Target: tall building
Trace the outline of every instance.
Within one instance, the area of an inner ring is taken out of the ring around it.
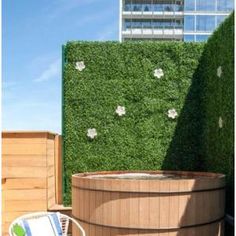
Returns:
[[[234,8],[234,0],[120,0],[120,41],[133,40],[161,40],[198,41],[205,41],[222,21],[227,17]]]

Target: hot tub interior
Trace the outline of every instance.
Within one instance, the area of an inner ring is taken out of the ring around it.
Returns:
[[[201,176],[187,175],[171,174],[159,173],[161,174],[145,173],[140,173],[136,172],[138,173],[132,173],[106,174],[90,175],[85,177],[96,179],[117,179],[142,180],[165,180],[174,179],[191,179],[208,178],[205,176]],[[209,179],[209,176],[208,177]]]

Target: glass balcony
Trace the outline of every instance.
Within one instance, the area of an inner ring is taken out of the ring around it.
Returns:
[[[146,0],[139,1],[141,0],[126,0],[124,6],[124,11],[145,12],[165,11],[183,11],[183,2],[180,0],[176,1],[168,0],[165,1],[161,0],[158,1],[154,0],[152,1],[148,0],[144,1]]]
[[[183,11],[183,6],[171,4],[163,4],[147,5],[138,4],[134,4],[130,5],[125,5],[124,11],[130,11],[141,12],[139,11],[146,12],[165,11],[169,12],[176,11]]]
[[[123,10],[125,11],[140,12],[162,12],[164,11],[169,12],[174,11],[176,12],[185,10],[186,11],[199,11],[204,12],[208,11],[209,12],[220,11],[229,12],[233,10],[234,8],[234,0],[185,0],[183,4],[183,0],[127,0],[124,2],[124,6]]]
[[[124,23],[124,30],[131,29],[183,29],[183,24],[181,20],[165,20],[161,19],[157,20],[158,19],[143,20],[139,19],[141,20],[134,19],[136,20],[126,19]]]
[[[195,31],[195,16],[189,15],[190,16],[185,16],[184,19],[184,28],[185,32],[191,32]]]
[[[202,42],[207,41],[207,40],[209,37],[209,35],[196,35],[196,42]]]
[[[227,11],[225,12],[232,11],[234,8],[234,0],[217,0],[217,10],[220,11]]]
[[[196,0],[196,10],[199,11],[215,11],[216,7],[216,0]]]
[[[184,17],[184,31],[187,32],[212,32],[214,31],[217,24],[216,21],[216,16],[208,15],[198,15],[196,16],[188,15]],[[219,22],[223,20],[224,19],[219,18],[218,20]]]
[[[187,11],[194,11],[195,9],[195,0],[185,0],[184,5],[184,10]]]
[[[191,42],[195,41],[195,37],[194,34],[192,35],[185,35],[184,37],[184,41],[187,42]]]
[[[213,12],[217,11],[224,12],[229,12],[233,10],[234,8],[234,0],[196,0],[185,0],[184,3],[184,10],[187,11],[196,11],[194,10],[201,12]],[[196,1],[196,5],[195,3]]]
[[[163,37],[170,39],[182,39],[183,37],[183,30],[181,29],[169,29],[164,28],[160,29],[131,29],[124,31],[122,31],[122,36],[125,38],[140,38],[140,37],[148,39],[159,38],[165,38]]]
[[[207,16],[196,16],[196,31],[205,32],[212,32],[214,31],[216,26],[215,22],[215,18],[217,17],[213,16],[209,16],[205,15]]]
[[[200,35],[194,34],[190,34],[188,35],[184,35],[184,41],[187,42],[203,42],[208,40],[206,39],[208,39],[210,35]]]
[[[217,26],[221,24],[223,22],[226,17],[227,16],[217,16]]]

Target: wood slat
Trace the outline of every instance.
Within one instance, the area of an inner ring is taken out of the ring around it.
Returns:
[[[5,223],[9,223],[8,224],[10,223],[17,218],[21,216],[26,214],[33,213],[33,211],[17,211],[13,212],[6,212],[5,215]]]
[[[17,158],[15,159],[19,158],[19,159],[23,158],[27,158],[35,160],[39,160],[41,159],[45,161],[45,163],[47,159],[47,155],[39,155],[31,154],[33,155],[27,154],[12,154],[14,155],[10,154],[4,154],[3,156],[2,154],[2,159],[6,159],[7,160],[9,158]]]
[[[57,204],[62,204],[62,184],[62,157],[61,148],[62,143],[61,136],[57,135],[55,138],[55,172],[55,176],[56,184],[55,182],[56,194],[56,200]]]
[[[55,149],[50,149],[48,150],[47,148],[47,155],[55,155],[54,150]]]
[[[54,196],[50,198],[48,198],[47,210],[48,209],[49,209],[55,205],[56,203],[55,201],[55,197]]]
[[[21,138],[19,139],[25,138],[30,139],[41,138],[50,139],[54,139],[56,134],[50,132],[40,131],[3,131],[2,134],[2,139],[13,138]]]
[[[47,191],[47,198],[49,199],[54,198],[55,200],[55,189],[51,188],[48,188]]]
[[[2,174],[3,178],[39,178],[43,176],[47,176],[47,169],[44,167],[34,167],[30,166],[22,167],[9,167],[3,166],[2,169]],[[51,172],[52,172],[51,168],[50,171]]]
[[[44,138],[37,137],[35,138],[3,138],[2,141],[2,145],[17,144],[29,144],[27,145],[38,144],[45,145],[47,142],[48,141]]]
[[[20,143],[16,144],[6,144],[2,146],[2,154],[5,155],[45,155],[47,154],[47,150],[45,146],[46,145],[38,144],[40,143],[35,143],[30,145],[27,143],[19,144]]]
[[[27,189],[21,190],[15,189],[17,190],[7,190],[5,191],[5,195],[7,200],[47,200],[47,194],[46,190],[42,189]]]
[[[55,176],[55,171],[54,166],[48,166],[47,169],[47,176],[50,177]]]
[[[9,236],[8,230],[10,225],[10,223],[8,222],[4,222],[2,225],[2,236]]]
[[[47,165],[50,166],[55,166],[55,156],[53,155],[47,155]]]
[[[26,156],[24,155],[19,158],[18,156],[16,157],[12,156],[8,157],[7,156],[3,156],[2,162],[2,166],[7,167],[24,167],[28,166],[33,167],[46,167],[47,165],[46,159],[45,156],[41,156],[36,158],[32,158],[32,156]]]
[[[42,211],[44,209],[46,210],[47,208],[46,201],[42,200],[26,200],[28,201],[22,200],[9,200],[5,201],[5,206],[6,212],[24,211]]]
[[[6,178],[5,189],[13,189],[11,190],[18,189],[46,189],[47,185],[46,178],[19,178],[15,179],[7,179]]]
[[[52,176],[48,177],[48,188],[56,190],[55,189],[55,176]]]

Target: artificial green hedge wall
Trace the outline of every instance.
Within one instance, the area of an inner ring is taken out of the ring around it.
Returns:
[[[69,42],[65,47],[64,53],[63,94],[64,180],[64,204],[70,204],[71,177],[72,173],[102,170],[127,170],[144,169],[148,170],[165,169],[190,170],[201,170],[225,173],[227,177],[227,212],[233,215],[234,138],[234,16],[232,15],[215,31],[206,44],[171,42],[128,42],[124,43],[108,42],[103,43],[93,42]],[[88,128],[96,128],[98,135],[93,141],[86,136]],[[115,112],[117,105],[125,106],[126,114],[120,118]],[[177,118],[173,120],[166,115],[170,108],[175,108],[178,114]],[[154,70],[159,68],[163,70],[164,76],[159,79],[153,76]],[[79,60],[84,62],[85,68],[81,71],[76,70],[76,64]]]
[[[202,143],[202,151],[201,155],[204,161],[204,170],[225,173],[227,177],[228,188],[227,189],[227,212],[233,215],[233,208],[234,199],[233,195],[234,177],[234,14],[233,14],[225,20],[210,38],[205,46],[203,54],[200,60],[200,65],[198,69],[199,77],[202,84],[201,86],[203,90],[201,96],[202,102],[201,113],[203,114],[202,121],[202,133],[201,137]]]
[[[64,199],[65,204],[70,204],[71,198],[71,174],[79,172],[106,170],[139,170],[176,169],[194,170],[200,166],[202,162],[199,158],[200,132],[200,113],[199,95],[201,88],[195,73],[203,50],[203,44],[195,43],[171,42],[127,42],[123,43],[113,42],[70,42],[65,46],[64,53],[63,92],[63,126],[64,148],[64,190],[65,194]],[[86,136],[88,128],[96,128],[98,135],[93,141]],[[115,112],[118,105],[125,107],[127,113],[120,118]],[[167,116],[168,110],[174,108],[178,114],[177,119],[172,119]],[[164,71],[164,76],[159,79],[154,76],[154,70],[160,68]],[[76,70],[76,64],[79,60],[84,62],[85,67],[82,71]]]

